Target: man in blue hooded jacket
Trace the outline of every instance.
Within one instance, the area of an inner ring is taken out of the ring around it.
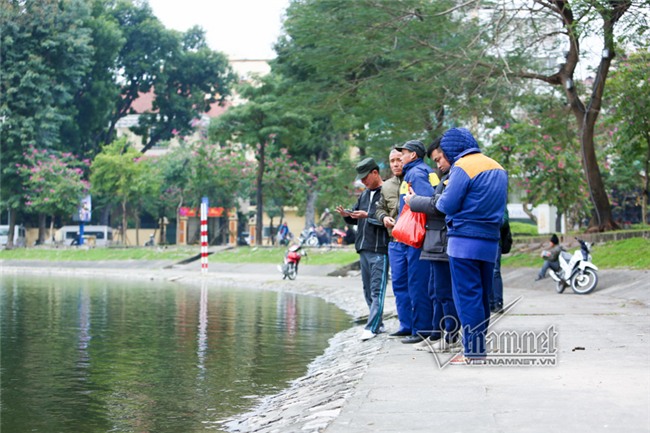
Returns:
[[[481,362],[486,356],[485,338],[489,324],[490,312],[488,294],[492,284],[493,272],[499,245],[500,228],[507,200],[507,173],[497,162],[482,154],[476,141],[470,132],[463,128],[452,128],[444,134],[440,146],[452,165],[446,187],[436,202],[436,207],[445,214],[448,231],[448,251],[454,299],[463,330],[464,355],[456,356],[451,362],[455,364]]]
[[[430,263],[420,260],[421,249],[406,245],[402,245],[406,258],[406,263],[399,268],[395,267],[391,271],[393,275],[393,286],[397,281],[406,282],[411,303],[412,335],[408,336],[401,340],[405,344],[421,343],[426,338],[432,335],[433,307],[428,294],[428,285],[430,274]],[[401,151],[404,177],[399,189],[399,213],[397,219],[402,215],[405,203],[404,196],[409,193],[409,185],[416,194],[424,196],[434,196],[434,187],[438,182],[438,178],[434,171],[423,160],[426,150],[423,143],[417,140],[410,140],[395,149]]]

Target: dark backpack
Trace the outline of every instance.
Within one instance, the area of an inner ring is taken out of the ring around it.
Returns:
[[[513,240],[508,220],[504,222],[501,226],[500,230],[501,250],[501,254],[507,254],[511,251]]]

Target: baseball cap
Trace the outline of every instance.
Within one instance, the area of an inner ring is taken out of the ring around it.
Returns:
[[[376,169],[379,170],[379,166],[372,157],[368,157],[359,162],[356,166],[357,175],[356,179],[359,180],[364,178],[374,170]]]
[[[426,150],[424,145],[421,141],[417,140],[410,140],[405,143],[401,146],[395,147],[396,150],[400,151],[403,149],[405,149],[416,153],[419,158],[423,158],[426,154]]]

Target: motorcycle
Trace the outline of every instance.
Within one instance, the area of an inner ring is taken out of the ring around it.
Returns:
[[[312,247],[317,247],[319,244],[319,240],[315,230],[312,226],[311,228],[303,230],[300,235],[298,239],[300,245],[306,245]]]
[[[344,243],[344,239],[346,236],[346,232],[343,230],[336,228],[335,227],[332,231],[332,243],[339,245],[341,245]]]
[[[302,250],[302,246],[298,244],[293,244],[287,251],[284,258],[283,264],[280,266],[278,266],[278,270],[282,273],[284,279],[288,278],[293,281],[297,277],[298,271],[298,266],[302,257],[307,255],[306,251]]]
[[[580,239],[575,238],[579,243],[581,248],[573,253],[573,255],[565,251],[561,253],[558,259],[559,260],[560,270],[557,272],[549,268],[550,277],[556,282],[556,289],[557,293],[562,293],[567,286],[571,286],[572,290],[577,294],[587,294],[593,291],[596,287],[598,283],[598,268],[591,262],[592,258],[590,254],[591,244]]]

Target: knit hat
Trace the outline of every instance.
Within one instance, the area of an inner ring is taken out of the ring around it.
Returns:
[[[556,234],[553,234],[550,239],[550,243],[551,241],[554,245],[558,245],[559,243],[559,239]]]
[[[440,145],[441,148],[447,158],[452,164],[455,163],[459,155],[467,150],[476,148],[476,151],[480,151],[479,146],[475,139],[472,135],[470,131],[464,128],[452,128],[444,133]]]

